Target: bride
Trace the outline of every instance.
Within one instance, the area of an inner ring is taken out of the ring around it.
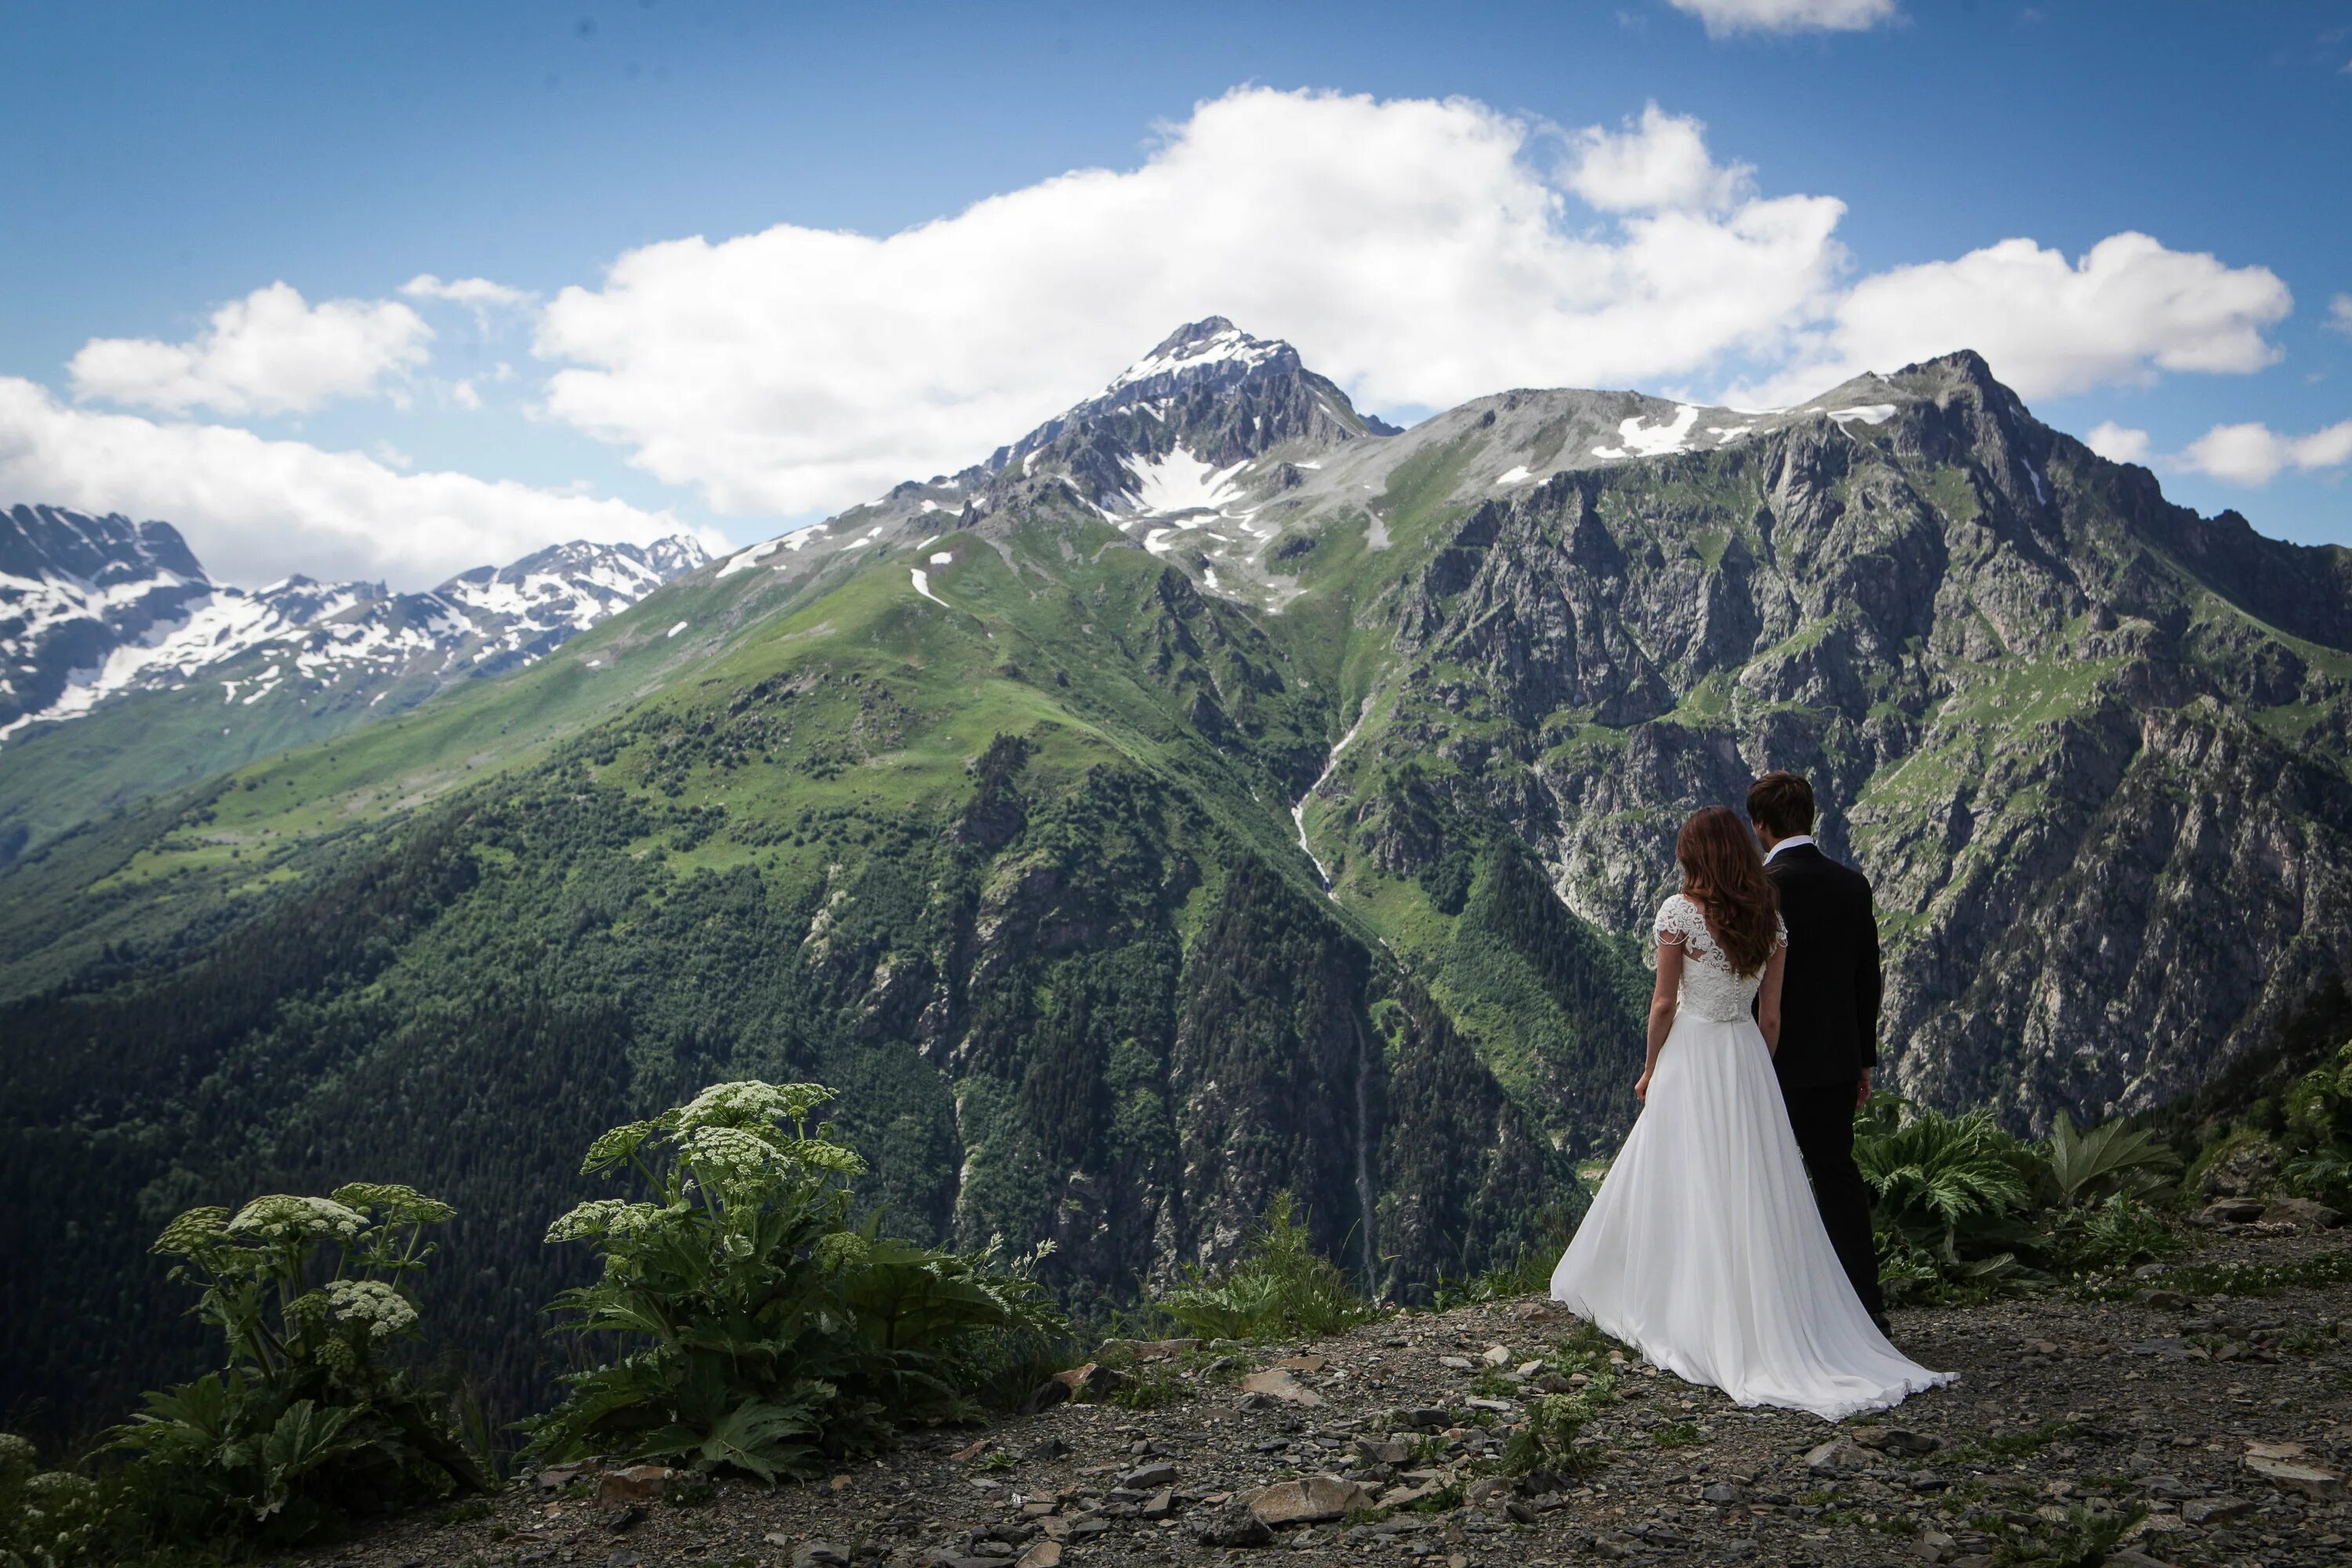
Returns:
[[[1829,1419],[1897,1404],[1908,1394],[1953,1379],[1911,1363],[1875,1328],[1843,1269],[1819,1215],[1773,1070],[1787,932],[1753,839],[1730,810],[1709,806],[1684,824],[1675,845],[1685,889],[1666,900],[1654,921],[1658,963],[1644,1068],[1634,1089],[1644,1108],[1551,1279],[1551,1297],[1687,1382],[1717,1385],[1738,1404],[1804,1409]]]

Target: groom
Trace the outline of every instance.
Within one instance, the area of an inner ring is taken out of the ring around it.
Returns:
[[[1824,855],[1811,837],[1817,811],[1811,785],[1797,774],[1776,770],[1753,782],[1748,796],[1748,815],[1767,856],[1766,872],[1776,886],[1789,936],[1782,990],[1782,1028],[1774,1062],[1790,1121],[1805,1163],[1825,1228],[1857,1295],[1883,1333],[1887,1331],[1873,1239],[1869,1193],[1853,1158],[1853,1113],[1870,1096],[1882,983],[1871,886],[1862,873]]]

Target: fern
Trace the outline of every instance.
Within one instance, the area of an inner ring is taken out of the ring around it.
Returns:
[[[1242,1257],[1222,1274],[1210,1275],[1196,1268],[1156,1305],[1201,1337],[1242,1340],[1292,1338],[1333,1333],[1376,1315],[1377,1310],[1358,1295],[1340,1268],[1314,1250],[1306,1224],[1290,1192],[1276,1193],[1260,1226]]]

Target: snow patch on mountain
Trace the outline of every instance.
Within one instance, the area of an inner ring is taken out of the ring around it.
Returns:
[[[1237,463],[1221,470],[1180,445],[1165,456],[1127,465],[1134,511],[1142,516],[1169,517],[1203,511],[1215,512],[1244,498],[1232,481],[1245,464]]]
[[[1677,405],[1674,419],[1650,426],[1639,415],[1620,422],[1621,447],[1596,445],[1592,449],[1594,456],[1614,459],[1670,455],[1686,450],[1686,439],[1701,411],[1696,405]]]
[[[719,566],[714,580],[723,580],[738,572],[750,569],[780,548],[789,547],[796,551],[807,542],[804,534],[795,537],[788,547],[783,539],[772,540],[751,546],[730,556]]]

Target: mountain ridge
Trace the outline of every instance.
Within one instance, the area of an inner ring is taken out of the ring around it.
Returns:
[[[981,461],[688,572],[526,667],[140,807],[0,870],[0,1007],[28,1046],[0,1116],[28,1151],[0,1157],[1,1242],[108,1288],[137,1251],[140,1216],[256,1184],[395,1177],[440,1191],[467,1212],[453,1233],[522,1290],[562,1283],[517,1213],[573,1198],[572,1145],[724,1073],[831,1082],[898,1225],[946,1243],[1054,1239],[1053,1283],[1087,1305],[1227,1258],[1276,1190],[1298,1194],[1318,1246],[1393,1294],[1486,1266],[1576,1217],[1575,1160],[1606,1155],[1632,1120],[1650,910],[1671,887],[1674,825],[1776,764],[1815,777],[1826,846],[1873,874],[1889,958],[1886,1078],[1941,1106],[1987,1105],[2021,1129],[2156,1103],[2228,1070],[2352,960],[2352,652],[2328,574],[2281,589],[2272,562],[2336,562],[2170,506],[2154,481],[2040,424],[1977,355],[1946,355],[1766,414],[1577,390],[1500,393],[1383,435],[1281,346],[1213,319],[1181,329],[1127,378]],[[508,1387],[545,1375],[526,1311],[465,1285]],[[59,1165],[89,1168],[117,1220],[68,1237],[46,1200]],[[142,1042],[103,1089],[79,1077],[93,1031]],[[7,1377],[85,1390],[97,1373],[63,1352]],[[2208,898],[2241,913],[2234,945],[2207,942]],[[458,1130],[509,1128],[486,1162]]]
[[[103,775],[94,804],[103,808],[168,783],[191,781],[285,746],[338,732],[388,701],[405,708],[453,681],[536,662],[578,633],[709,559],[697,541],[681,535],[647,547],[574,542],[544,548],[503,567],[475,567],[424,592],[393,594],[380,582],[322,583],[298,574],[252,591],[214,583],[172,525],[23,503],[0,513],[0,775],[38,766],[43,756],[70,751],[77,769]],[[73,823],[92,799],[0,786],[0,862]],[[171,732],[182,757],[169,767],[138,761],[139,734],[159,727]],[[198,689],[218,685],[221,736],[194,713]],[[258,737],[250,744],[216,744],[241,725]],[[77,723],[89,728],[60,740],[54,732]]]

